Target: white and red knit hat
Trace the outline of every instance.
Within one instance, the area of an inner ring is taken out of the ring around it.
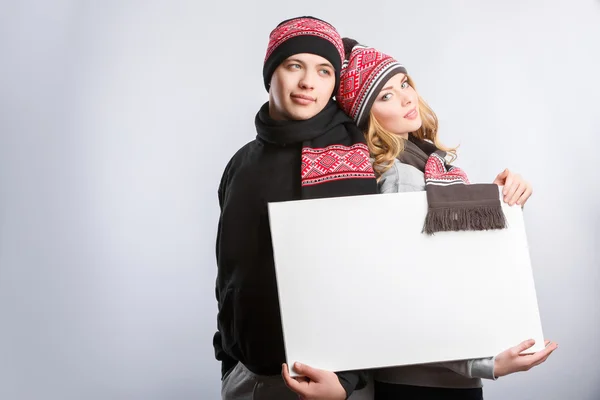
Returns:
[[[276,68],[286,59],[294,54],[307,53],[315,54],[325,58],[331,63],[335,71],[336,83],[335,94],[339,84],[339,79],[342,62],[344,58],[344,48],[341,37],[335,28],[330,24],[322,20],[308,16],[284,20],[271,32],[263,68],[263,75],[265,87],[268,91],[272,75]]]
[[[379,51],[374,48],[356,44],[352,48],[342,66],[339,88],[336,97],[338,104],[355,122],[359,128],[364,129],[369,119],[369,113],[377,95],[391,77],[399,73],[407,73],[406,68],[392,57]],[[344,38],[344,42],[358,43],[350,39]]]

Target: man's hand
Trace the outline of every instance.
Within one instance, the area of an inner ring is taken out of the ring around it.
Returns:
[[[282,366],[282,375],[285,382],[289,389],[297,393],[302,400],[345,400],[347,396],[345,389],[342,386],[337,375],[333,372],[313,368],[309,366],[298,363],[294,363],[294,370],[302,376],[294,378],[290,377],[288,366],[284,363]]]

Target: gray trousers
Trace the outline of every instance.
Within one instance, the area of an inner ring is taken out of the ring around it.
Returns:
[[[230,373],[223,378],[221,392],[222,400],[298,400],[298,395],[287,388],[283,379],[280,375],[269,376],[257,375],[246,368],[242,363],[238,363]],[[354,392],[349,398],[349,400],[373,400],[373,386],[371,381],[368,386],[362,390]]]

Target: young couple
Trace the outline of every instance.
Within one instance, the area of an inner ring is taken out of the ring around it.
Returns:
[[[220,214],[216,248],[218,268],[216,291],[218,306],[218,329],[213,341],[216,358],[222,363],[222,399],[227,400],[335,400],[368,398],[364,388],[370,373],[375,381],[375,399],[483,399],[481,378],[492,379],[529,369],[545,361],[557,345],[550,342],[543,351],[530,355],[519,355],[534,344],[528,340],[491,358],[365,371],[332,372],[314,369],[305,365],[293,366],[303,378],[291,378],[285,360],[281,321],[267,208],[268,202],[426,190],[430,209],[424,230],[428,233],[444,230],[503,228],[504,222],[496,185],[503,186],[503,200],[510,205],[523,205],[532,193],[531,186],[518,175],[505,168],[490,185],[470,185],[464,171],[449,165],[457,153],[439,143],[437,116],[419,95],[405,67],[388,55],[350,39],[342,39],[334,27],[325,21],[311,17],[299,17],[282,22],[271,32],[263,68],[263,80],[270,99],[260,109],[255,117],[256,138],[240,149],[227,164],[218,191]],[[449,214],[435,204],[449,199],[454,207]]]

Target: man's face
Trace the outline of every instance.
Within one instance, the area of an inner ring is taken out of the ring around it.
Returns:
[[[269,112],[272,119],[279,120],[305,120],[311,118],[322,111],[332,97],[335,84],[335,72],[331,63],[321,56],[308,53],[292,55],[282,62],[274,72],[271,80],[269,94]]]

